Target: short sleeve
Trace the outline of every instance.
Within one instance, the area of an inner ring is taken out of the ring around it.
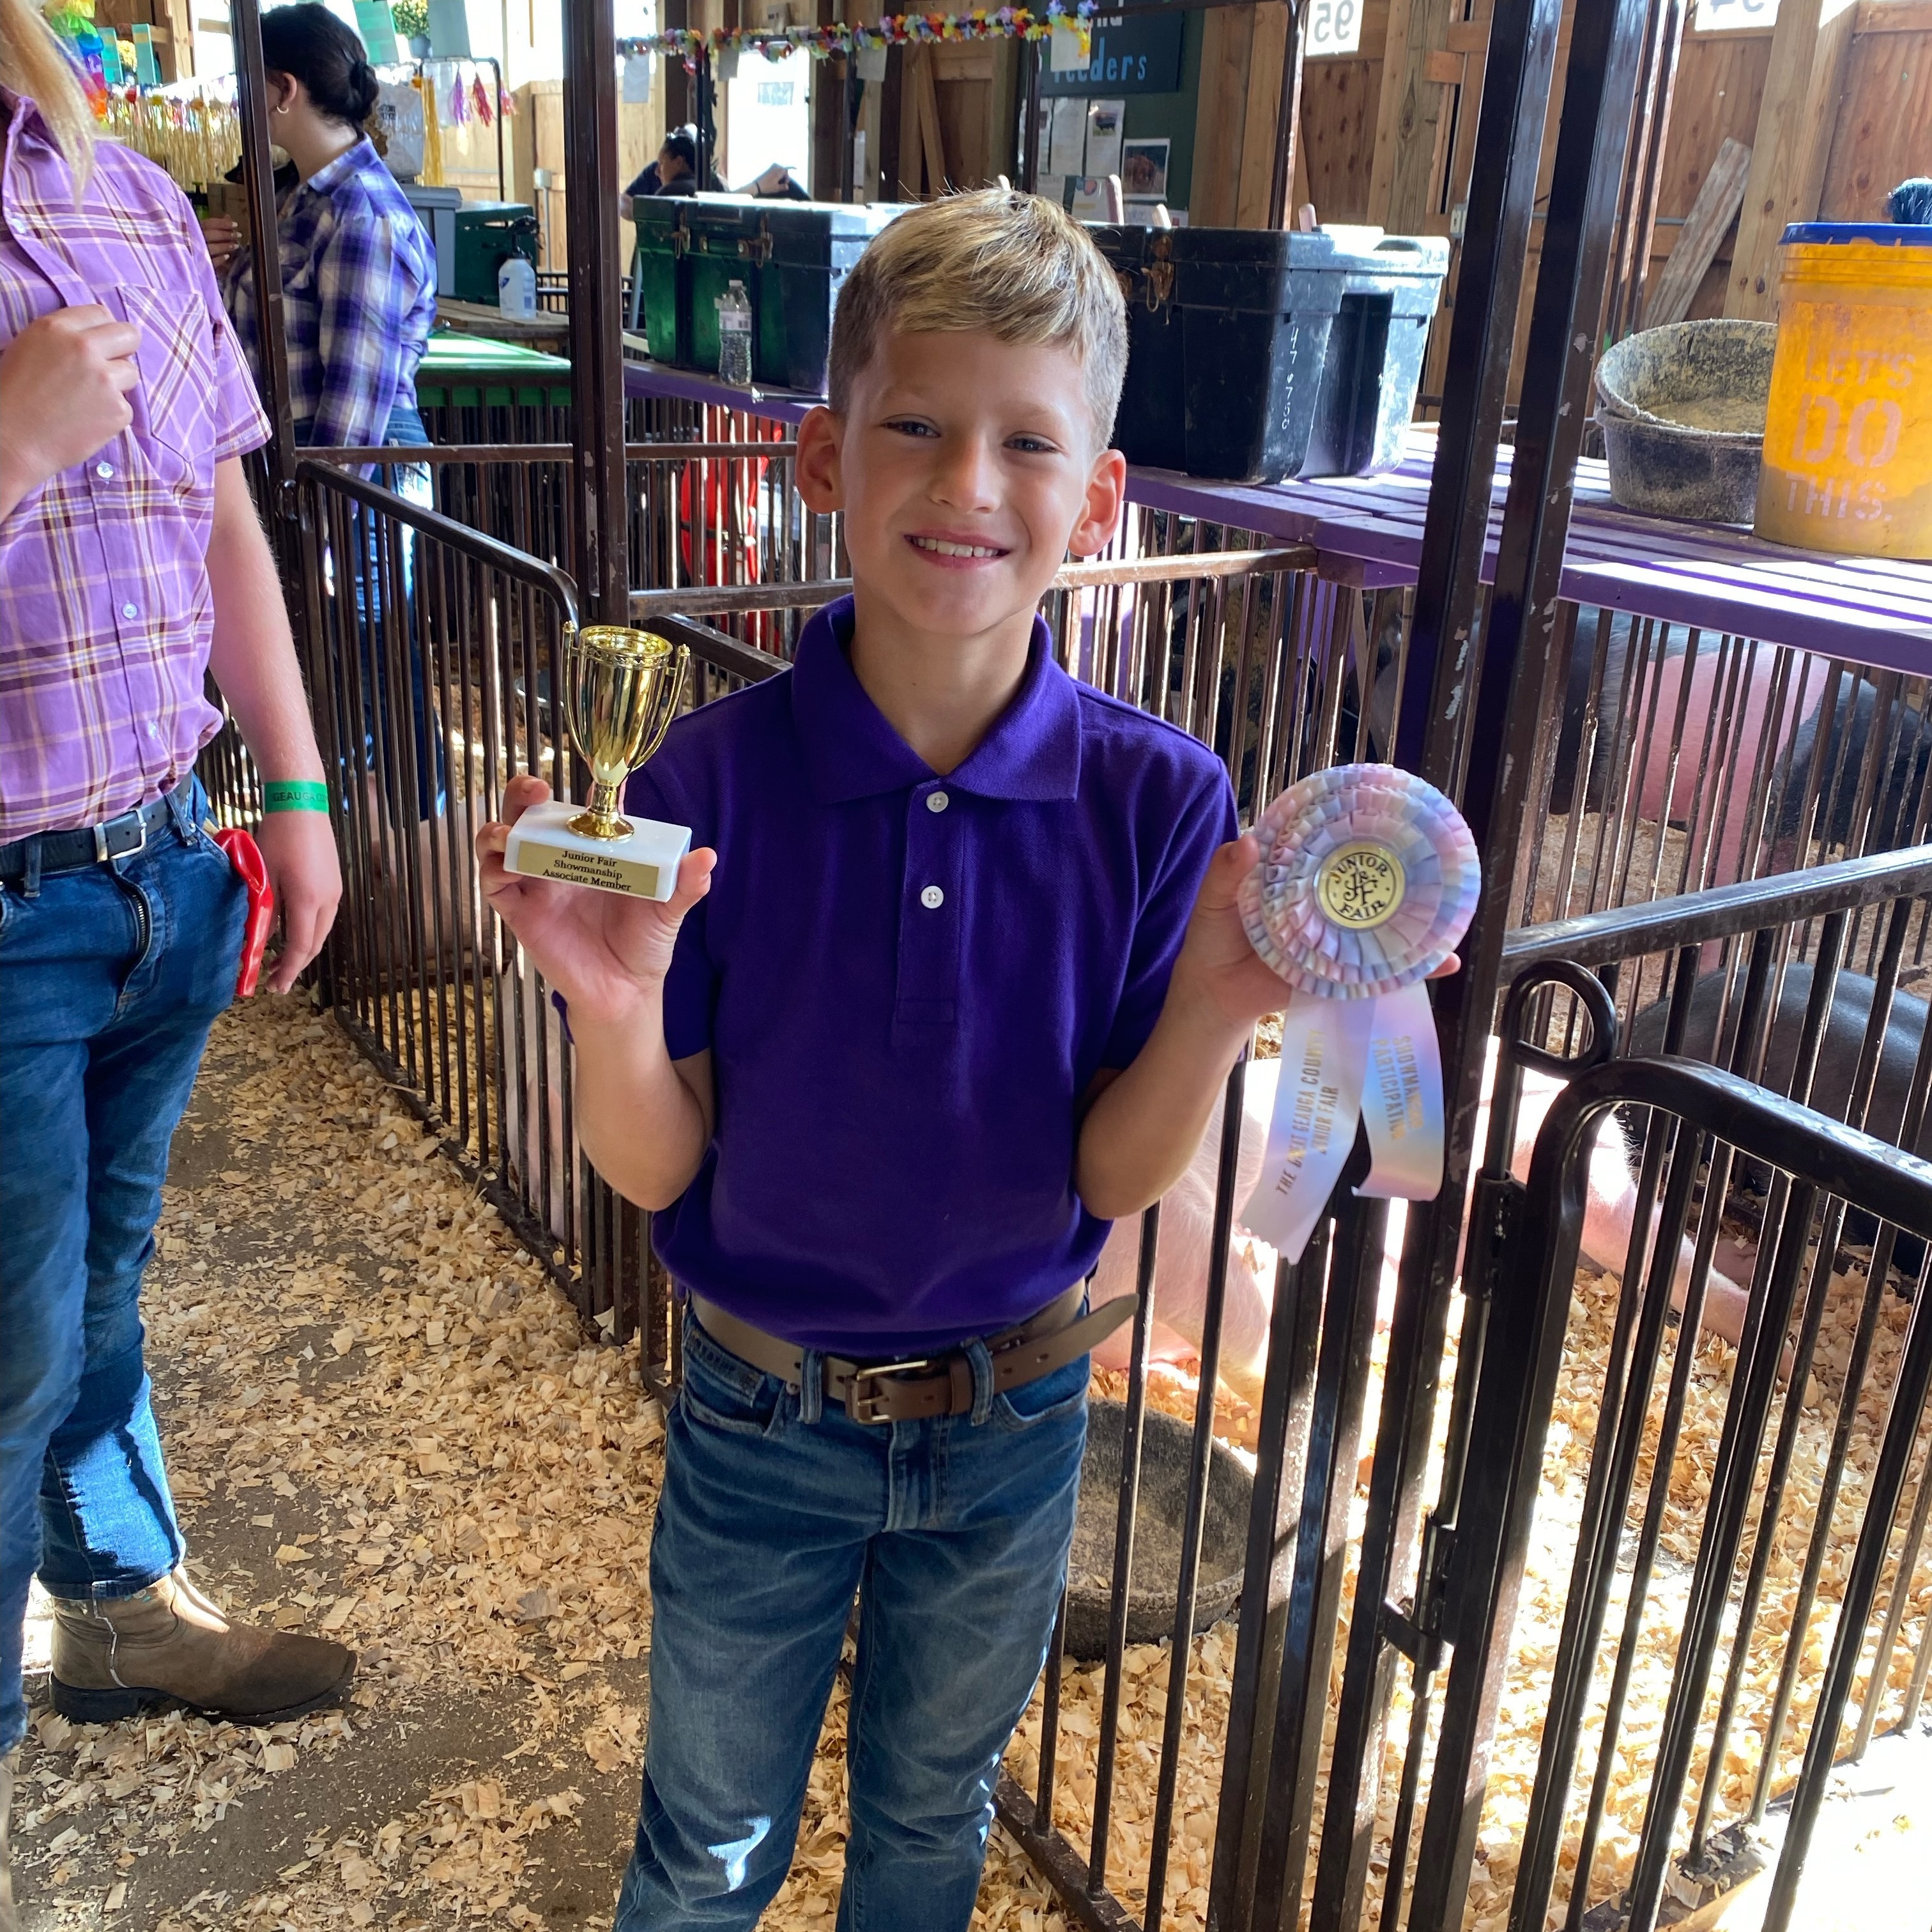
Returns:
[[[188,202],[174,189],[185,268],[195,291],[201,298],[209,316],[210,334],[207,346],[212,380],[208,404],[213,427],[212,457],[218,462],[259,448],[269,440],[270,427],[226,312],[220,287]]]
[[[711,1048],[718,975],[709,948],[708,901],[702,900],[684,918],[664,988],[664,1029],[668,1055],[675,1061]],[[625,810],[675,824],[688,823],[692,815],[683,804],[672,799],[658,782],[656,771],[648,766],[632,775],[625,793]]]
[[[1131,942],[1127,974],[1100,1060],[1103,1068],[1120,1070],[1130,1066],[1148,1042],[1163,1007],[1172,972],[1209,862],[1220,846],[1238,836],[1238,825],[1232,790],[1225,772],[1217,770],[1212,781],[1202,787],[1173,823],[1173,835],[1154,870],[1138,914]]]

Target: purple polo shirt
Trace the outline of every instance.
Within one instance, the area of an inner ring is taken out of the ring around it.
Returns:
[[[681,719],[627,794],[630,809],[688,826],[719,854],[711,892],[684,923],[666,989],[666,1038],[674,1059],[710,1049],[717,1090],[717,1134],[690,1189],[654,1223],[657,1250],[677,1280],[739,1316],[800,1342],[864,1358],[915,1353],[1018,1322],[1090,1272],[1108,1230],[1075,1195],[1072,1173],[1082,1098],[1098,1070],[1128,1066],[1151,1033],[1208,859],[1237,830],[1228,776],[1214,753],[1179,730],[1072,680],[1053,660],[1045,624],[1036,622],[1028,671],[1012,702],[970,758],[942,779],[904,742],[866,694],[848,662],[849,600],[806,626],[791,670]]]

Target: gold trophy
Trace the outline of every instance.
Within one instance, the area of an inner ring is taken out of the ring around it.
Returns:
[[[688,664],[688,650],[653,634],[617,626],[578,628],[566,624],[562,657],[566,686],[560,698],[571,740],[590,770],[592,782],[590,805],[581,810],[561,798],[525,812],[510,830],[505,859],[508,871],[662,902],[672,897],[681,859],[691,847],[691,830],[651,820],[627,820],[618,811],[626,780],[656,752],[676,711]]]

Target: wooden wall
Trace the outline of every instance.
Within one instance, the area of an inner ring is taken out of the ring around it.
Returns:
[[[560,80],[528,83],[515,91],[517,110],[507,124],[506,167],[509,178],[508,200],[530,203],[536,208],[542,226],[540,266],[560,269],[567,266],[567,181],[563,116],[563,84]],[[620,166],[618,192],[658,154],[664,132],[662,90],[654,89],[651,103],[619,106]],[[550,170],[552,184],[547,193],[536,190],[532,176],[538,167]],[[630,246],[630,230],[620,228],[620,242],[626,249]],[[490,179],[494,192],[494,150]]]
[[[1352,56],[1311,58],[1304,66],[1295,202],[1312,201],[1323,222],[1371,222],[1400,232],[1449,233],[1466,190],[1491,0],[1367,0],[1360,47]],[[1932,0],[1858,0],[1852,10],[1815,218],[1880,220],[1889,188],[1910,175],[1932,175]],[[1724,140],[1756,145],[1773,53],[1772,29],[1705,34],[1690,29],[1682,45],[1661,177],[1649,280],[1652,286]],[[1263,58],[1259,45],[1262,6],[1246,38],[1232,10],[1210,15],[1212,61],[1204,62],[1200,112],[1203,157],[1211,152],[1218,190],[1198,172],[1193,220],[1254,223],[1265,218],[1265,142],[1258,156],[1252,134],[1273,125],[1280,59]],[[1731,289],[1739,230],[1732,225],[1688,311],[1694,317],[1740,312]],[[1549,188],[1568,22],[1544,141],[1538,194]],[[1439,392],[1446,326],[1440,325],[1424,388]],[[1532,230],[1528,269],[1533,278],[1539,238]],[[1763,211],[1760,227],[1779,217]]]
[[[1843,107],[1837,119],[1825,178],[1822,212],[1826,219],[1882,220],[1885,196],[1900,181],[1914,176],[1932,176],[1932,0],[1883,0],[1859,8],[1848,58]]]

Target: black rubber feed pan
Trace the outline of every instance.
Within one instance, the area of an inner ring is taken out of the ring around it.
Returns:
[[[1135,1534],[1127,1636],[1129,1643],[1146,1643],[1172,1636],[1175,1618],[1192,1434],[1190,1426],[1150,1408],[1144,1416],[1138,1510]],[[1092,1401],[1069,1575],[1066,1652],[1082,1662],[1104,1660],[1108,1635],[1125,1409],[1118,1402]],[[1193,1629],[1202,1631],[1232,1612],[1239,1598],[1252,1481],[1238,1458],[1217,1440],[1213,1445]]]

